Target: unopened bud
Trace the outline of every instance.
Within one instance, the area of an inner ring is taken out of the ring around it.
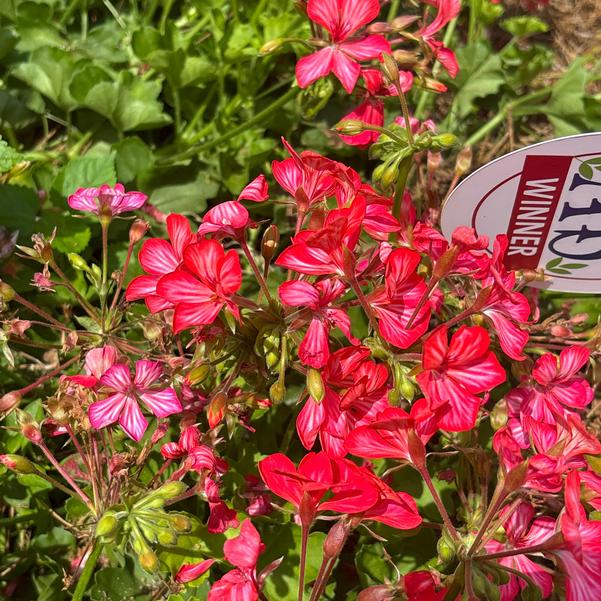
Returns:
[[[116,531],[119,523],[117,519],[112,512],[106,512],[100,519],[97,523],[95,533],[96,537],[109,537],[113,535]]]
[[[225,409],[227,404],[227,396],[223,393],[216,393],[211,400],[207,409],[207,416],[210,428],[214,428],[222,420],[225,413]]]
[[[439,168],[442,162],[442,156],[440,152],[427,152],[427,172],[429,176],[433,176]]]
[[[158,322],[153,319],[146,319],[141,321],[141,325],[144,336],[146,340],[153,341],[160,339],[163,332],[163,326]]]
[[[446,529],[444,529],[442,535],[439,539],[437,543],[437,552],[439,557],[443,563],[450,563],[455,559],[457,551],[455,544],[453,540]]]
[[[508,412],[507,403],[505,399],[501,399],[494,407],[489,416],[490,421],[492,428],[496,431],[503,427],[507,424],[508,416]]]
[[[472,150],[471,146],[466,146],[461,149],[456,158],[455,169],[455,176],[459,177],[466,173],[470,169],[472,161]]]
[[[391,84],[399,84],[399,72],[398,65],[396,61],[391,54],[384,52],[382,55],[382,70],[385,76]]]
[[[9,392],[0,397],[0,413],[6,413],[16,408],[20,403],[22,396],[17,392]]]
[[[426,77],[424,80],[426,89],[438,93],[443,93],[447,91],[446,85],[439,81]]]
[[[322,376],[319,370],[313,368],[309,368],[307,372],[307,389],[311,397],[315,402],[320,403],[325,396],[325,389],[323,381]]]
[[[269,262],[276,254],[280,239],[280,235],[278,227],[274,224],[271,224],[265,231],[262,238],[261,251],[262,256],[266,262]]]
[[[169,546],[175,545],[177,541],[177,537],[175,533],[169,530],[161,530],[158,534],[157,539],[160,545]]]
[[[149,228],[149,223],[141,219],[136,219],[131,226],[129,232],[129,241],[131,245],[135,244],[143,238]]]
[[[391,22],[391,24],[395,31],[401,31],[405,29],[414,23],[419,20],[420,17],[415,15],[403,15],[394,18]],[[394,52],[393,56],[394,54],[396,59],[396,56]]]
[[[273,403],[278,404],[282,402],[285,398],[286,390],[284,382],[279,379],[273,384],[272,384],[269,390],[269,396]]]
[[[41,432],[38,427],[31,423],[26,423],[21,425],[21,432],[24,437],[35,444],[39,444],[43,442],[43,437]]]
[[[418,58],[416,53],[406,50],[396,50],[393,52],[393,56],[398,66],[403,69],[410,69],[415,66],[418,62]]]
[[[415,386],[411,380],[407,376],[403,375],[403,376],[399,383],[398,388],[400,393],[404,398],[410,402],[413,401],[415,394]]]
[[[302,525],[307,528],[309,528],[315,518],[316,510],[315,502],[308,492],[304,491],[299,506],[298,514]]]
[[[150,550],[148,550],[139,555],[138,559],[142,568],[146,571],[151,573],[156,571],[159,566],[159,562],[158,558],[154,552]]]
[[[173,481],[167,483],[163,485],[155,491],[149,496],[155,496],[161,498],[165,500],[171,500],[176,497],[183,493],[187,488],[186,484],[180,481]]]
[[[363,132],[365,128],[364,123],[358,120],[352,120],[348,119],[340,122],[334,127],[339,134],[351,136],[357,135]]]
[[[206,380],[209,375],[211,370],[209,364],[201,364],[191,369],[188,373],[186,377],[187,382],[191,385],[197,385],[201,383]]]
[[[273,351],[268,351],[265,355],[265,359],[266,365],[268,369],[272,370],[278,365],[280,361],[280,357],[279,354],[278,354]]]
[[[265,56],[270,54],[278,50],[282,47],[285,42],[285,40],[281,38],[277,38],[267,42],[260,48],[259,52],[259,56]]]
[[[550,328],[550,332],[552,336],[561,338],[565,338],[569,337],[573,334],[570,329],[562,325],[555,325]]]
[[[15,296],[15,291],[10,285],[3,281],[0,281],[0,300],[7,302],[11,301]]]
[[[87,271],[91,270],[88,264],[79,254],[75,253],[68,253],[67,256],[69,261],[73,268],[79,271]]]
[[[454,266],[457,257],[459,253],[459,247],[454,245],[446,250],[438,260],[435,265],[433,271],[433,277],[439,280],[449,274]]]
[[[350,526],[346,519],[342,518],[331,527],[324,541],[323,548],[324,558],[334,558],[339,556],[345,544],[350,532]]]
[[[192,527],[192,523],[188,517],[184,515],[179,514],[171,517],[171,522],[174,529],[179,532],[186,532],[190,531]]]
[[[4,466],[13,471],[20,474],[27,474],[36,473],[36,469],[33,463],[28,459],[22,456],[13,454],[4,454],[0,456],[0,461]]]
[[[432,138],[433,148],[439,148],[444,149],[453,147],[457,142],[457,138],[454,134],[450,133],[444,133],[436,135]]]
[[[394,32],[394,28],[389,23],[385,22],[375,22],[366,27],[366,32],[369,34],[382,35],[392,33]]]

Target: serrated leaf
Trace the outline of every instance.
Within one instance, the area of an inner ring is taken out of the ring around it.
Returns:
[[[123,139],[113,147],[116,152],[116,168],[119,181],[124,182],[129,182],[135,179],[139,175],[149,170],[152,166],[154,162],[154,156],[150,148],[138,137],[135,136]]]
[[[18,151],[8,145],[8,143],[0,137],[0,174],[8,172],[17,164],[22,161],[23,157]]]
[[[58,182],[60,185],[58,189],[63,196],[66,197],[75,192],[78,188],[82,188],[99,186],[103,184],[114,185],[116,182],[115,159],[115,154],[112,152],[103,156],[89,156],[77,157],[70,160],[59,175]]]
[[[35,228],[35,218],[40,206],[40,201],[34,190],[24,187],[8,185],[0,185],[0,223],[9,230],[19,230],[19,241],[23,242],[29,238],[34,232]]]
[[[453,112],[460,118],[466,117],[471,111],[475,100],[497,93],[504,82],[505,78],[500,55],[493,52],[485,43],[477,43],[460,49],[457,53],[457,58],[460,66],[460,70],[454,83],[459,88],[453,102]]]

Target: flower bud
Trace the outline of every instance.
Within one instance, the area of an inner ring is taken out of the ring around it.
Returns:
[[[444,149],[453,147],[457,142],[457,138],[454,134],[450,133],[445,133],[434,136],[432,139],[433,146],[438,147]]]
[[[69,261],[73,268],[79,271],[87,271],[91,270],[88,264],[79,254],[75,253],[68,253],[67,256]]]
[[[426,452],[424,444],[413,427],[407,430],[408,442],[408,450],[412,463],[420,470],[425,469],[426,461]]]
[[[350,525],[345,518],[340,518],[330,529],[324,541],[323,548],[324,558],[335,558],[341,553],[350,532]]]
[[[357,135],[363,132],[365,128],[364,123],[358,120],[351,120],[350,119],[339,122],[335,127],[338,134],[352,136]]]
[[[396,85],[399,84],[399,72],[398,65],[396,61],[391,54],[384,52],[382,55],[382,71],[389,82]]]
[[[190,519],[186,516],[182,514],[178,514],[170,516],[171,526],[178,532],[186,532],[190,531],[192,527],[192,523]]]
[[[201,364],[191,369],[188,373],[186,377],[187,382],[191,385],[197,385],[201,383],[206,380],[210,373],[210,366],[207,364]]]
[[[282,380],[278,379],[274,384],[272,384],[269,390],[269,396],[273,403],[278,404],[284,400],[286,392],[285,384]]]
[[[267,42],[260,48],[259,52],[259,56],[265,56],[270,54],[280,49],[287,41],[281,38],[277,38]]]
[[[5,394],[0,398],[0,413],[5,413],[9,412],[17,407],[20,403],[21,399],[21,395],[17,392],[13,391]]]
[[[319,370],[313,368],[309,368],[307,372],[307,389],[311,397],[315,402],[320,403],[325,396],[325,390],[323,381],[322,376]]]
[[[440,152],[427,152],[427,172],[429,176],[433,177],[439,168],[442,163],[442,156]]]
[[[265,355],[265,362],[268,369],[272,370],[279,364],[280,360],[280,355],[272,351],[268,351]]]
[[[526,460],[514,467],[506,474],[503,489],[506,494],[512,493],[522,487],[526,479],[528,468],[528,461]]]
[[[401,598],[397,596],[397,591],[389,585],[385,584],[368,587],[359,592],[356,601],[393,601]]]
[[[410,69],[415,66],[418,62],[418,58],[415,52],[400,49],[393,52],[393,56],[397,64],[401,68],[406,69]]]
[[[298,516],[302,525],[308,528],[312,523],[315,517],[316,509],[315,503],[310,495],[305,491],[301,499],[299,506]]]
[[[214,428],[223,418],[227,404],[227,396],[221,392],[213,396],[207,408],[207,416],[210,428]]]
[[[40,444],[43,442],[43,438],[42,434],[40,430],[37,426],[32,423],[25,423],[21,425],[21,432],[24,437],[35,444]]]
[[[142,568],[146,571],[151,573],[156,571],[159,566],[159,561],[157,556],[152,550],[148,549],[148,550],[142,553],[138,557],[138,559]]]
[[[27,474],[36,473],[36,469],[33,463],[28,459],[22,456],[14,454],[4,454],[0,456],[0,461],[4,466],[13,471],[20,474]]]
[[[395,30],[389,23],[385,22],[375,22],[366,27],[366,32],[369,34],[381,35],[393,33]]]
[[[11,301],[15,296],[16,293],[12,287],[4,281],[0,281],[0,300],[7,302]]]
[[[268,263],[276,254],[280,239],[280,235],[278,227],[274,224],[271,224],[265,231],[262,238],[261,249],[262,258]]]
[[[98,537],[109,537],[113,535],[116,531],[118,527],[119,523],[117,519],[112,512],[106,512],[99,520],[96,525],[95,536]]]
[[[186,484],[180,481],[173,481],[165,484],[149,495],[150,496],[155,496],[161,498],[165,500],[170,500],[178,496],[184,492],[187,488]]]
[[[472,161],[472,150],[471,146],[464,146],[460,151],[457,156],[455,166],[455,176],[459,177],[466,173],[470,169]]]
[[[494,407],[492,411],[490,412],[489,417],[492,428],[496,431],[503,427],[507,424],[508,416],[508,410],[507,403],[505,399],[501,399]]]
[[[135,244],[143,238],[149,228],[149,223],[141,219],[136,219],[131,226],[129,230],[129,241],[131,245]]]
[[[541,601],[542,597],[542,593],[539,587],[532,583],[527,583],[526,587],[522,589],[521,593],[521,597],[522,601]]]
[[[443,563],[447,564],[452,562],[455,558],[457,553],[457,549],[453,540],[446,529],[443,529],[442,535],[439,539],[437,543],[437,552],[440,559]]]
[[[415,15],[403,15],[394,18],[391,22],[391,24],[395,31],[401,31],[405,29],[414,23],[419,20],[420,17]],[[396,56],[395,53],[392,54],[396,57]]]
[[[171,546],[176,544],[177,540],[177,536],[172,531],[168,530],[162,530],[158,533],[157,538],[159,544],[166,546]]]

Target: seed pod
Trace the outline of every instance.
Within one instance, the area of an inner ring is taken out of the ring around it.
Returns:
[[[307,372],[307,389],[311,397],[315,402],[320,403],[325,396],[325,389],[323,381],[322,376],[319,370],[313,368],[309,368]]]
[[[285,384],[282,380],[278,379],[274,384],[272,384],[269,390],[269,396],[273,403],[278,404],[284,400],[286,392]]]
[[[398,65],[396,61],[391,54],[384,52],[382,55],[382,71],[389,82],[395,85],[399,83],[399,72]]]

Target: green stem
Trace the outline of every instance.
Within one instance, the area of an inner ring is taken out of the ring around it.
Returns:
[[[95,566],[101,553],[102,548],[102,544],[99,539],[95,539],[93,548],[86,562],[83,570],[78,581],[72,597],[72,601],[82,601],[84,595],[88,588],[89,583],[93,574]]]
[[[422,469],[418,469],[418,470],[431,494],[433,500],[437,507],[446,528],[450,535],[455,541],[459,541],[460,537],[450,519],[443,502],[438,493],[432,481],[426,466]]]
[[[35,520],[39,514],[33,513],[31,514],[23,515],[19,515],[12,517],[0,518],[0,527],[9,526],[15,524]]]
[[[507,115],[508,111],[515,109],[517,107],[532,101],[544,98],[551,91],[547,88],[532,93],[507,104],[503,106],[495,116],[479,129],[475,132],[465,141],[464,146],[471,146],[482,140],[485,136],[496,128],[499,124],[503,122]]]
[[[387,17],[387,21],[391,21],[393,18],[397,16],[398,11],[400,3],[400,0],[392,0],[390,4],[390,5]]]
[[[303,601],[304,595],[305,572],[307,551],[309,531],[309,526],[302,524],[301,543],[301,549],[299,571],[299,580],[298,597],[298,601]]]
[[[478,18],[480,14],[481,4],[481,0],[470,0],[469,24],[468,25],[468,44],[472,44],[476,41],[475,39],[477,30],[478,22]]]
[[[159,164],[171,164],[194,156],[201,152],[206,151],[243,133],[264,120],[280,109],[292,99],[297,96],[300,91],[300,88],[291,88],[287,93],[279,98],[270,105],[239,126],[220,136],[203,144],[193,146],[184,152],[159,162]]]
[[[401,207],[407,180],[412,164],[412,156],[411,156],[404,159],[399,166],[399,171],[395,188],[393,201],[392,214],[396,219],[400,219],[401,213]]]

